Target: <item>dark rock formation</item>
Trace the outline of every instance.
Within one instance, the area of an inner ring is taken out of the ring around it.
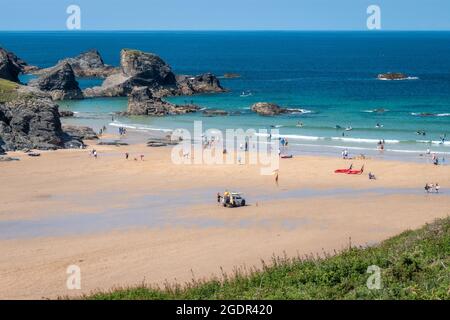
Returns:
[[[226,116],[230,114],[228,112],[224,110],[212,109],[207,109],[202,112],[204,116]]]
[[[93,140],[98,139],[98,137],[96,133],[92,128],[85,126],[77,126],[73,125],[63,124],[62,126],[62,130],[66,133],[70,135],[72,137],[79,140]]]
[[[74,112],[67,110],[59,110],[59,114],[61,118],[66,117],[72,117],[74,116]]]
[[[276,104],[264,102],[258,102],[251,106],[251,110],[261,115],[267,116],[280,115],[278,114],[288,113],[289,111],[288,109],[282,108]]]
[[[221,86],[217,77],[210,73],[206,73],[204,74],[195,76],[177,75],[177,85],[180,92],[179,93],[183,95],[190,95],[200,93],[218,93],[227,91]]]
[[[100,87],[89,88],[84,91],[85,97],[91,97],[106,96],[110,97],[119,96],[126,96],[130,94],[134,87],[139,86],[144,86],[156,90],[164,87],[169,88],[176,88],[176,82],[175,76],[172,72],[170,66],[159,57],[157,55],[136,50],[123,49],[121,52],[121,63],[120,72],[107,77]]]
[[[62,65],[66,63],[70,64],[74,72],[75,76],[80,78],[87,77],[93,77],[104,78],[119,71],[115,68],[105,64],[100,54],[97,50],[94,49],[83,53],[75,57],[71,58],[67,58],[59,61],[56,66],[44,69],[39,70],[33,73],[39,75],[46,74],[52,71]]]
[[[115,141],[102,141],[97,144],[98,145],[117,146],[124,146],[129,145],[128,143],[119,141],[117,140],[113,140]]]
[[[0,78],[15,82],[19,82],[18,75],[20,74],[21,70],[21,66],[13,59],[11,54],[9,52],[2,48],[0,48]]]
[[[82,99],[83,95],[76,80],[73,70],[70,64],[66,62],[54,68],[49,72],[44,74],[37,79],[31,80],[29,84],[31,86],[36,87],[43,91],[49,92],[53,100],[76,99]]]
[[[199,109],[197,106],[190,105],[182,106],[178,106],[165,101],[160,98],[153,96],[151,90],[147,87],[135,87],[129,96],[128,105],[127,115],[146,115],[161,116],[171,114],[182,114],[186,113],[195,112]]]
[[[39,69],[37,67],[28,65],[26,62],[18,57],[13,53],[6,50],[7,49],[0,48],[0,78],[16,82],[19,82],[18,75],[21,73],[28,73],[34,70]]]
[[[179,106],[165,101],[160,98],[153,95],[151,91],[148,87],[135,87],[131,93],[129,97],[127,115],[154,115],[159,116],[171,114],[181,114],[195,112],[199,109],[196,105],[189,105]]]
[[[121,52],[121,69],[124,76],[129,77],[133,86],[146,86],[150,87],[167,86],[173,86],[177,83],[175,77],[169,65],[158,56],[152,53],[147,53],[136,50],[123,49]]]
[[[87,88],[84,92],[84,97],[93,97],[106,96],[110,97],[119,96],[126,96],[130,94],[134,87],[140,87],[144,86],[150,88],[154,97],[163,97],[173,95],[190,95],[198,93],[221,92],[226,91],[221,86],[219,80],[213,75],[209,73],[196,76],[188,76],[184,75],[176,77],[167,63],[155,54],[142,52],[137,50],[123,49],[121,52],[121,63],[120,72],[108,76],[100,87]]]
[[[403,80],[408,79],[408,76],[406,74],[400,73],[382,73],[384,74],[379,74],[378,77],[379,80]]]
[[[45,149],[43,150],[62,148],[69,146],[81,146],[82,142],[71,137],[62,130],[59,117],[58,106],[52,102],[50,98],[43,93],[40,95],[27,91],[26,94],[21,93],[17,98],[0,104],[0,140],[1,148],[7,151],[29,149]]]

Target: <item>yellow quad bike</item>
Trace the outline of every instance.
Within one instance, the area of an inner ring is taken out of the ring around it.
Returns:
[[[225,207],[232,208],[237,207],[241,207],[246,205],[246,200],[243,198],[241,193],[232,192],[228,194],[230,195],[224,195],[221,199],[221,204]]]

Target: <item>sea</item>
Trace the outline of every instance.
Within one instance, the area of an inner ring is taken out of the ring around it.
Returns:
[[[417,158],[428,150],[443,156],[450,155],[450,32],[317,32],[283,31],[141,31],[81,32],[62,31],[58,32],[0,32],[0,46],[12,51],[32,65],[47,67],[54,65],[61,59],[74,56],[93,48],[98,49],[106,64],[119,65],[119,53],[122,48],[132,48],[154,53],[162,57],[172,68],[175,73],[194,75],[210,71],[219,77],[223,87],[229,89],[227,93],[172,97],[166,99],[177,104],[194,103],[205,109],[219,109],[229,111],[229,116],[206,117],[201,113],[161,117],[126,117],[112,116],[117,112],[127,110],[127,98],[101,98],[59,102],[60,108],[75,111],[75,118],[62,120],[74,124],[89,125],[97,129],[105,125],[113,131],[121,126],[141,132],[167,132],[180,128],[192,129],[194,121],[202,121],[203,128],[222,130],[232,128],[263,130],[278,129],[281,136],[287,138],[293,153],[303,152],[337,155],[345,148],[354,154],[369,154],[379,157],[404,157]],[[257,115],[249,109],[255,102],[271,102],[297,111],[291,114],[269,117]],[[376,75],[388,72],[401,72],[408,75],[407,80],[391,81],[378,80]],[[103,79],[78,79],[81,88],[100,85]],[[226,73],[238,73],[240,78],[227,79],[222,76]],[[380,140],[385,141],[385,152],[379,153],[377,145]],[[21,81],[26,84],[33,76],[23,75]]]

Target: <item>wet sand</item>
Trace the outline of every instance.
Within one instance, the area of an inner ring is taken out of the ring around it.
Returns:
[[[89,150],[62,150],[54,152],[41,152],[41,158],[32,158],[20,153],[9,153],[21,161],[0,163],[1,193],[0,220],[0,298],[54,298],[67,295],[74,296],[100,289],[106,290],[116,286],[136,285],[144,281],[149,284],[162,284],[165,280],[182,282],[191,280],[193,274],[198,278],[220,273],[220,266],[230,273],[235,266],[258,266],[261,259],[269,260],[272,255],[292,255],[341,249],[349,244],[358,245],[372,244],[410,228],[416,228],[439,217],[448,216],[450,204],[450,167],[394,161],[368,160],[344,160],[335,158],[304,156],[281,160],[278,187],[273,176],[260,175],[259,167],[252,165],[174,165],[170,160],[170,148],[151,148],[138,144],[127,146],[95,146],[99,155],[98,160],[89,156]],[[215,194],[226,189],[244,192],[249,205],[244,208],[228,209],[217,206]],[[82,290],[67,290],[66,285],[66,268],[72,264],[80,265],[82,275]],[[356,169],[365,164],[366,172],[374,172],[378,179],[371,182],[366,175],[354,176],[333,174],[334,169],[348,167],[351,162]],[[426,182],[440,182],[442,194],[425,194],[423,188]],[[125,161],[124,152],[130,152],[130,159]],[[138,159],[143,153],[144,161]]]

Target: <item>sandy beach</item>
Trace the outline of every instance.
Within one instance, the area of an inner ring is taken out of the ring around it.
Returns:
[[[240,266],[259,266],[261,259],[268,261],[274,255],[290,255],[331,252],[353,245],[370,245],[411,228],[415,228],[449,214],[450,202],[450,166],[435,166],[428,164],[375,160],[345,160],[331,157],[303,156],[281,160],[278,186],[272,176],[261,175],[257,165],[175,165],[170,160],[170,148],[150,148],[141,143],[127,146],[94,146],[98,153],[98,160],[89,155],[92,145],[84,150],[65,150],[42,152],[39,158],[31,158],[20,152],[7,154],[21,161],[0,162],[0,253],[0,299],[56,298],[60,296],[77,296],[97,290],[106,290],[119,286],[130,286],[142,283],[162,285],[165,281],[182,282],[221,274],[221,267],[227,273]],[[216,194],[225,190],[243,192],[249,205],[242,208],[227,209],[217,205]],[[76,264],[81,268],[82,290],[67,290],[67,266]],[[354,176],[335,174],[335,169],[348,167],[351,162],[356,169],[364,165],[366,172],[373,172],[378,180],[369,180],[367,174]],[[423,187],[428,182],[441,184],[441,194],[426,194]],[[125,152],[130,153],[130,159],[125,160]]]

